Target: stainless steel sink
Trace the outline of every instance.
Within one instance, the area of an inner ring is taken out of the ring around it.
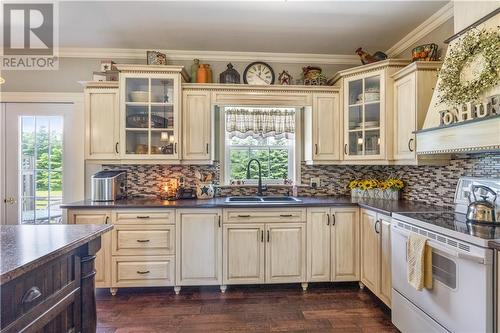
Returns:
[[[226,203],[243,204],[247,203],[250,204],[266,204],[281,203],[279,204],[294,203],[301,202],[301,200],[294,197],[288,196],[272,196],[268,197],[250,196],[239,196],[235,197],[230,197],[226,198]]]

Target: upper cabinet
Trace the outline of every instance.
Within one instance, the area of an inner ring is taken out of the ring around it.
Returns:
[[[341,87],[343,94],[343,160],[361,163],[368,163],[372,161],[377,164],[388,164],[392,157],[393,108],[392,104],[393,96],[393,82],[391,75],[408,64],[408,60],[395,60],[391,59],[342,71],[332,80]]]
[[[91,82],[84,83],[85,115],[85,158],[91,160],[97,160],[114,159],[118,158],[119,154],[119,90],[117,82]]]
[[[204,90],[188,89],[184,89],[182,96],[182,159],[193,163],[213,160],[213,153],[214,149],[213,144],[213,115],[211,103],[211,95],[210,91]]]
[[[180,128],[181,86],[181,73],[182,67],[162,66],[148,66],[118,65],[117,67],[120,72],[120,121],[121,127],[120,141],[122,145],[121,154],[122,159],[180,160],[179,134]]]
[[[414,62],[401,70],[393,74],[394,84],[394,159],[397,164],[432,164],[447,160],[446,156],[439,155],[435,156],[420,156],[416,154],[416,138],[415,131],[422,129],[437,80],[437,72],[443,62],[435,62]]]

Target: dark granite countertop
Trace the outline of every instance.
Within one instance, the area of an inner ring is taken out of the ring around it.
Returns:
[[[500,251],[500,242],[494,241],[489,241],[488,245],[489,247],[498,251]]]
[[[102,234],[111,230],[114,226],[105,224],[103,225],[6,225],[0,226],[1,239],[0,274],[0,284],[4,284],[12,280],[27,271],[34,269],[59,256],[69,252],[98,237]]]
[[[253,204],[245,203],[227,203],[225,197],[221,197],[205,200],[192,199],[172,201],[167,201],[151,198],[133,198],[115,201],[116,202],[94,202],[87,200],[71,203],[61,205],[62,208],[79,209],[90,209],[103,208],[112,209],[135,208],[267,208],[290,207],[309,207],[332,206],[358,206],[369,209],[388,215],[390,215],[395,212],[413,212],[442,210],[443,208],[439,208],[435,206],[423,203],[403,200],[356,199],[346,196],[318,196],[314,197],[296,197],[302,201],[284,204],[282,203],[264,204],[260,203]]]

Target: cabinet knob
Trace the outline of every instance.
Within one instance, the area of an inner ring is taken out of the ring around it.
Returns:
[[[264,242],[264,230],[261,230],[261,242]]]
[[[115,146],[115,150],[116,154],[119,154],[119,148],[118,150],[119,144],[119,142],[116,142]]]
[[[380,220],[377,220],[375,223],[374,228],[376,233],[379,234],[380,232],[381,231],[377,228],[377,224],[378,225],[380,224]]]
[[[271,231],[267,230],[267,242],[270,242],[270,232]]]
[[[206,152],[208,155],[209,151],[209,143],[207,143],[206,146]]]
[[[344,154],[347,155],[348,155],[348,154],[347,150],[348,146],[346,143],[344,146]]]
[[[151,216],[143,215],[141,216],[136,216],[137,219],[149,219],[150,217]]]
[[[315,144],[315,155],[319,154],[318,153],[318,144]]]
[[[174,153],[177,154],[177,143],[174,143]]]
[[[143,239],[145,240],[141,239],[138,239],[137,242],[142,243],[146,243],[151,241],[148,239]]]
[[[335,226],[336,222],[336,218],[335,214],[332,214],[332,226]]]
[[[148,270],[146,271],[137,271],[137,274],[142,274],[140,275],[144,274],[147,274],[151,272]]]
[[[327,214],[327,226],[330,225],[330,216],[327,212],[326,216]]]

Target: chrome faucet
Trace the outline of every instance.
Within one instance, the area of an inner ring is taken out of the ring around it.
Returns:
[[[258,168],[258,182],[257,193],[259,196],[263,196],[263,192],[266,191],[267,191],[267,186],[262,186],[262,173],[261,166],[260,162],[257,159],[253,158],[255,159],[250,159],[247,165],[247,179],[250,179],[250,166],[253,161],[257,162]]]

